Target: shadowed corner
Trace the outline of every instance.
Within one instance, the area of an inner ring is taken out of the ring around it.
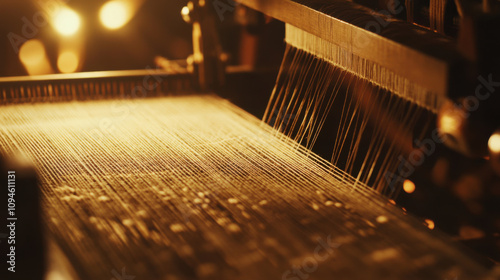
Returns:
[[[38,187],[38,180],[37,175],[30,161],[21,155],[11,156],[13,157],[4,158],[0,157],[0,164],[1,176],[6,187],[2,187],[2,214],[3,212],[2,223],[6,222],[7,233],[3,233],[0,245],[1,246],[2,258],[7,258],[2,263],[1,279],[34,279],[32,280],[44,279],[46,265],[45,260],[45,245],[41,215],[40,195]]]

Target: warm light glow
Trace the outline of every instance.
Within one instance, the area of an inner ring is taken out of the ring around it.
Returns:
[[[131,19],[132,15],[129,5],[122,1],[112,1],[105,3],[102,7],[100,11],[100,21],[106,28],[111,29],[117,29],[123,27]]]
[[[453,131],[457,130],[460,124],[456,117],[453,115],[444,115],[440,120],[440,124],[443,130],[446,131]]]
[[[403,188],[405,192],[410,194],[414,192],[416,188],[415,184],[411,181],[409,180],[405,180],[403,184]]]
[[[499,133],[495,133],[489,138],[488,145],[491,152],[496,153],[500,153],[500,135]]]
[[[45,55],[45,50],[44,46],[40,40],[33,39],[24,43],[21,47],[19,52],[19,56],[22,63],[26,65],[36,65],[40,63],[44,60],[46,53]]]
[[[434,230],[435,225],[434,221],[433,221],[429,219],[425,219],[425,222],[428,228],[432,230],[433,228]]]
[[[80,16],[74,11],[70,9],[66,8],[61,8],[54,16],[54,27],[57,31],[63,35],[68,36],[74,35],[80,27]]]
[[[189,22],[191,21],[190,16],[190,10],[188,6],[184,6],[181,11],[181,15],[183,19],[185,22]]]
[[[73,52],[69,51],[60,54],[57,61],[57,65],[60,72],[65,73],[72,73],[76,71],[78,67],[79,63],[79,59],[77,54]]]
[[[40,40],[32,39],[25,42],[21,47],[19,53],[19,58],[22,63],[26,69],[29,75],[33,75],[48,74],[52,72],[50,65],[47,58],[45,48],[43,44]]]

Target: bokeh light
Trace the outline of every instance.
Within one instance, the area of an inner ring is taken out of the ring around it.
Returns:
[[[57,61],[57,65],[60,72],[65,73],[72,73],[77,71],[79,64],[79,59],[78,55],[74,52],[70,51],[65,51],[67,52],[62,52],[59,56]]]
[[[104,4],[101,9],[99,15],[101,23],[107,28],[112,30],[121,28],[128,23],[132,16],[129,5],[122,1],[111,1]]]
[[[488,145],[491,152],[496,153],[500,153],[500,133],[495,133],[489,138]]]
[[[433,229],[435,228],[435,224],[433,220],[427,219],[425,219],[425,222],[428,228],[432,230]]]
[[[416,188],[415,184],[410,180],[405,180],[403,184],[403,188],[406,193],[410,194],[414,192]]]
[[[40,40],[32,39],[25,42],[21,47],[19,53],[19,58],[29,75],[35,75],[48,74],[52,72],[50,64],[47,57],[45,48],[43,44]]]
[[[189,22],[191,21],[190,14],[190,10],[188,6],[184,6],[181,11],[181,15],[182,17],[185,22]]]
[[[75,34],[79,30],[81,23],[80,16],[74,11],[68,8],[61,8],[55,14],[53,20],[54,28],[61,34],[65,36],[70,36]]]
[[[43,44],[40,40],[34,39],[25,42],[21,47],[19,52],[19,56],[22,63],[26,65],[34,65],[38,64],[44,60],[45,56],[45,48]]]

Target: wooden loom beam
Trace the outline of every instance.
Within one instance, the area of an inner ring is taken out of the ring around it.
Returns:
[[[450,64],[444,60],[402,44],[383,37],[377,34],[331,16],[316,10],[306,5],[289,0],[236,0],[240,3],[286,23],[290,24],[340,47],[353,54],[376,63],[411,81],[416,83],[434,93],[443,96],[448,95]],[[375,16],[373,23],[377,23]]]

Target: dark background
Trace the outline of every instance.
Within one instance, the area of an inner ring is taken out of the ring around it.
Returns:
[[[181,9],[188,2],[184,0],[176,0],[160,1],[146,0],[131,21],[121,29],[115,30],[109,30],[103,27],[99,20],[99,8],[108,1],[101,0],[68,0],[67,5],[82,17],[81,32],[74,36],[82,36],[84,41],[83,60],[81,71],[119,70],[130,69],[141,69],[154,66],[154,57],[160,55],[170,59],[184,59],[192,52],[191,41],[191,26],[183,21],[180,14]],[[41,10],[38,1],[22,0],[18,1],[0,0],[0,76],[15,76],[27,74],[8,38],[8,34],[12,32],[22,37],[23,20],[24,17],[32,23],[34,14]],[[33,38],[42,41],[46,49],[53,68],[57,71],[57,51],[61,37],[49,23],[43,27],[40,27]]]

